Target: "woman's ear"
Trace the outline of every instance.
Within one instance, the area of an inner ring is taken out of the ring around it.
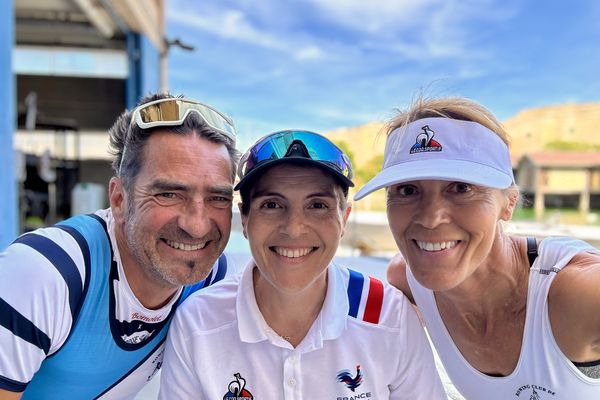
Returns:
[[[345,233],[346,225],[350,214],[352,210],[352,204],[351,202],[347,202],[346,209],[343,213],[342,220],[342,228],[341,237],[343,237]]]
[[[242,211],[243,207],[243,203],[242,202],[238,202],[238,208],[240,212],[241,221],[242,225],[242,229],[243,235],[247,240],[248,238],[246,228],[247,219],[247,215],[245,215]]]
[[[514,211],[518,205],[519,193],[518,189],[515,187],[510,187],[504,191],[507,197],[507,201],[506,205],[502,211],[501,216],[500,216],[502,220],[507,221],[511,220]]]

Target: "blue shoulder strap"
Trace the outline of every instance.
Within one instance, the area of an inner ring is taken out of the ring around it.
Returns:
[[[226,275],[228,266],[227,263],[227,258],[225,254],[222,254],[218,259],[213,268],[205,279],[195,284],[191,285],[185,287],[181,296],[178,305],[182,302],[193,293],[199,290],[207,287],[223,279]]]

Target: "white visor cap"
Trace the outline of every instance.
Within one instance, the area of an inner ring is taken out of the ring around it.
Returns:
[[[479,123],[439,117],[431,117],[418,120],[396,129],[390,133],[387,139],[384,154],[384,162],[381,172],[372,179],[356,193],[353,200],[358,200],[381,188],[400,183],[418,180],[442,180],[464,182],[493,188],[504,189],[510,187],[514,182],[509,149],[499,136]]]

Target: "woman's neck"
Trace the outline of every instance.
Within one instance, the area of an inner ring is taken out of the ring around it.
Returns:
[[[277,334],[295,347],[300,344],[305,337],[321,311],[327,292],[327,270],[314,282],[308,287],[299,292],[292,293],[283,291],[274,286],[260,274],[256,267],[253,272],[253,279],[255,295],[258,306],[266,322]]]

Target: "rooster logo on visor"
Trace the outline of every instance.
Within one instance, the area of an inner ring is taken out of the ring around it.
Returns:
[[[410,154],[425,152],[437,151],[441,151],[442,147],[440,143],[433,139],[435,132],[430,129],[428,125],[426,125],[420,128],[424,131],[420,133],[416,136],[416,143],[412,146],[410,150]]]

